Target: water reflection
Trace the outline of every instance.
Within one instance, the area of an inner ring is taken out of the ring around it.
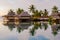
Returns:
[[[34,22],[34,26],[31,30],[30,28],[30,34],[31,32],[32,36],[34,35],[35,31],[36,30],[40,28],[41,29],[47,30],[48,26],[48,24],[46,23],[38,22]]]
[[[54,36],[58,34],[58,31],[60,31],[60,24],[53,23],[51,26],[52,32],[52,33]]]
[[[31,22],[21,22],[17,25],[16,26],[19,33],[25,29],[26,29],[30,28],[28,27],[31,26]]]
[[[16,22],[6,22],[4,23],[5,26],[8,26],[8,27],[11,31],[15,28],[17,29],[18,33],[19,33],[23,31],[26,29],[27,30],[30,26],[33,25],[33,27],[32,28],[31,27],[29,31],[31,35],[34,36],[36,32],[36,30],[40,29],[41,30],[44,29],[45,32],[48,29],[49,25],[51,26],[52,33],[54,36],[57,35],[60,30],[60,24],[58,24],[54,22],[53,23],[49,24],[50,22],[18,22],[16,23]],[[48,25],[49,24],[49,25]]]
[[[15,28],[15,25],[13,24],[9,24],[7,25],[10,30],[11,30],[12,32],[13,28]]]
[[[6,26],[8,26],[8,27],[11,31],[15,28],[17,28],[17,30],[19,33],[24,30],[29,28],[30,25],[31,27],[31,22],[19,22],[19,24],[15,24],[14,22],[8,22],[3,24]]]
[[[35,31],[40,28],[41,29],[47,30],[48,26],[49,28],[48,24],[49,23],[42,22],[34,22],[34,28],[33,26],[31,30],[30,28],[30,32],[33,37],[35,32]],[[54,23],[50,24],[49,25],[51,26],[52,32],[52,33],[54,36],[58,34],[58,31],[60,31],[60,24]]]

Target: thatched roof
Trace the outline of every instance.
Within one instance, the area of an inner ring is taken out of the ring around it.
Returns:
[[[16,15],[15,12],[10,12],[6,15],[9,16],[15,16]]]
[[[14,16],[18,16],[14,13],[16,12],[8,12],[8,14],[1,17],[5,17]]]
[[[60,15],[59,17],[60,13],[52,13],[51,15],[53,18],[60,19]]]
[[[51,16],[58,16],[58,13],[51,13]]]
[[[28,15],[28,17],[32,15],[28,14],[28,12],[23,12],[18,16],[23,17],[27,17]]]

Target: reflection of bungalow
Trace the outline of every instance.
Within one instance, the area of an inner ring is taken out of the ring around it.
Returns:
[[[9,27],[10,29],[10,27],[13,28],[14,27],[15,29],[15,27],[23,29],[28,29],[28,27],[32,25],[31,22],[20,22],[17,26],[13,21],[12,23],[8,22],[8,24],[4,24],[4,25]]]
[[[23,29],[28,29],[29,26],[31,26],[31,22],[22,22],[18,25],[16,26],[19,27]]]
[[[20,22],[20,24],[18,25],[16,25],[17,30],[19,33],[24,30],[27,30],[31,25],[31,23],[29,22]]]
[[[31,16],[32,15],[28,14],[28,12],[23,12],[19,15],[19,19],[22,21],[30,21],[31,20]]]
[[[50,27],[52,28],[52,32],[55,36],[60,30],[60,24],[54,24]]]

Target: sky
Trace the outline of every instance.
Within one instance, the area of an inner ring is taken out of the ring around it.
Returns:
[[[9,9],[13,9],[15,11],[18,9],[16,8],[21,8],[25,10],[26,11],[30,10],[28,9],[31,4],[35,5],[36,9],[40,10],[47,9],[49,13],[49,15],[51,11],[53,6],[57,5],[56,6],[60,9],[60,0],[0,0],[0,16],[5,15],[8,13]],[[31,13],[30,12],[30,14],[31,14]]]

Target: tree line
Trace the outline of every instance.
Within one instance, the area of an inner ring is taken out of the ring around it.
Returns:
[[[36,9],[34,5],[31,5],[31,7],[30,5],[28,9],[30,10],[28,11],[32,13],[32,16],[38,16],[36,17],[44,16],[48,16],[48,14],[49,14],[47,9],[42,10],[44,11],[40,10],[40,11]],[[58,7],[57,6],[53,6],[52,11],[52,13],[58,13]],[[17,12],[18,15],[22,13],[23,11],[24,13],[24,9],[18,8],[16,12]],[[10,12],[13,12],[12,8],[11,10],[10,8]]]

